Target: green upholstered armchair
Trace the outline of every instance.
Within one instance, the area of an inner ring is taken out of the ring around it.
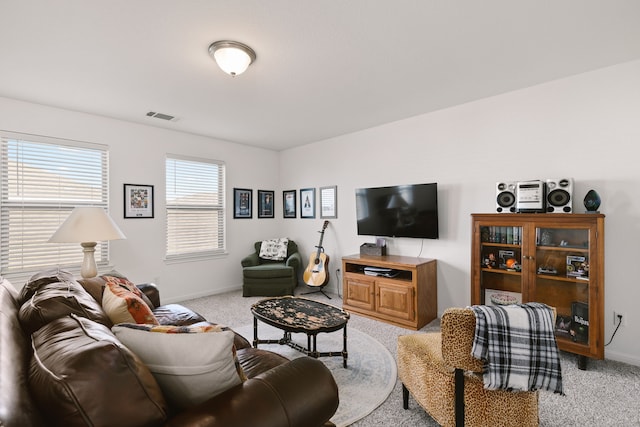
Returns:
[[[297,244],[293,241],[289,240],[287,248],[287,258],[283,261],[276,261],[264,259],[259,257],[262,241],[255,242],[254,246],[255,252],[241,260],[241,264],[243,268],[243,296],[274,296],[293,295],[294,290],[298,283],[299,272],[302,267],[302,258],[298,250]]]

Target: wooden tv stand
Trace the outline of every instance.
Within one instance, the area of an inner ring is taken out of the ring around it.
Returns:
[[[391,255],[383,256],[350,255],[342,258],[343,278],[343,309],[368,317],[413,330],[419,330],[437,317],[437,261],[433,259]],[[375,276],[365,274],[364,267],[388,268],[398,272],[393,277]]]

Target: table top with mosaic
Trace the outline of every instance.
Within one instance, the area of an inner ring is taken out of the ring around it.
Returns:
[[[251,310],[254,316],[266,323],[283,330],[291,332],[303,332],[309,334],[315,334],[321,332],[331,332],[344,328],[350,316],[348,312],[334,306],[306,298],[286,296],[264,299],[252,305]]]

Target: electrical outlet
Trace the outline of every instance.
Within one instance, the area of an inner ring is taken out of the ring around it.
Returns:
[[[621,318],[620,322],[622,327],[626,325],[627,315],[621,312],[615,311],[613,313],[613,321],[614,326],[617,326],[619,321],[618,317],[620,316]]]

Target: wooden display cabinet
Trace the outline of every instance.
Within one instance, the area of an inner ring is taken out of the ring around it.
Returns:
[[[414,330],[418,330],[436,318],[437,314],[437,283],[436,260],[401,256],[370,256],[351,255],[342,258],[343,276],[343,309],[371,318]],[[373,276],[365,274],[365,267],[389,268],[395,271],[393,277]]]
[[[472,238],[471,303],[488,305],[518,302],[541,302],[556,308],[556,336],[559,349],[579,355],[578,366],[585,370],[587,358],[604,359],[604,214],[472,214]]]

